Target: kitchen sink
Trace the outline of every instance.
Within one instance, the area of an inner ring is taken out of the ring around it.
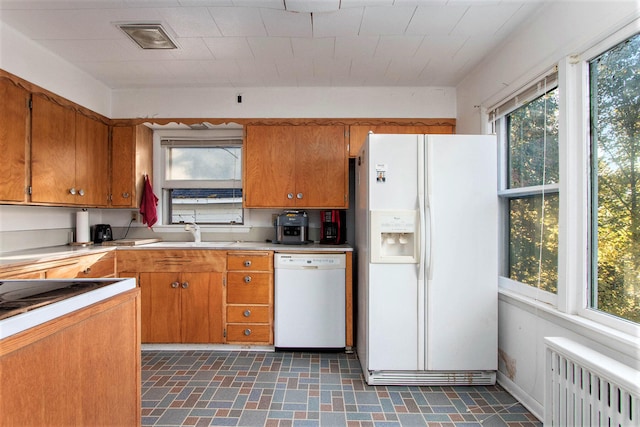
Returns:
[[[205,241],[201,242],[187,241],[162,241],[143,245],[143,247],[148,248],[174,248],[178,249],[187,248],[199,248],[210,249],[223,248],[232,245],[237,242],[231,241]]]

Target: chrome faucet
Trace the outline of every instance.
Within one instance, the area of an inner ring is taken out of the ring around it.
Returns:
[[[201,230],[199,225],[194,222],[188,222],[186,223],[185,224],[185,230],[190,232],[193,236],[196,243],[200,243],[201,241]]]

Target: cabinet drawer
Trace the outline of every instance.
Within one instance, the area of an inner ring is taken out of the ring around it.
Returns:
[[[271,342],[271,329],[270,325],[260,324],[233,324],[231,325],[227,325],[227,342],[246,342],[269,343]]]
[[[250,271],[273,271],[273,257],[271,252],[234,252],[232,253],[228,253],[227,258],[227,270]]]
[[[227,323],[270,323],[270,313],[269,306],[237,305],[239,306],[227,306]]]
[[[270,304],[272,300],[272,287],[267,283],[260,283],[256,282],[246,283],[242,282],[238,283],[229,282],[227,289],[227,304]]]
[[[246,285],[265,286],[269,286],[272,281],[273,273],[259,272],[228,272],[227,275],[229,285]]]
[[[115,256],[113,252],[105,254],[99,254],[86,256],[79,259],[74,263],[49,269],[46,272],[46,279],[59,278],[91,278],[114,277],[115,273]]]

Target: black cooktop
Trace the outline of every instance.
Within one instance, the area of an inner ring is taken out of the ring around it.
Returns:
[[[18,280],[0,281],[0,320],[50,304],[115,283],[118,280],[103,280],[99,281],[85,280],[71,280]]]

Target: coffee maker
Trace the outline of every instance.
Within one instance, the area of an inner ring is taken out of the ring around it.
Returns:
[[[320,244],[342,244],[346,242],[346,211],[334,209],[332,210],[321,210],[321,233]]]

